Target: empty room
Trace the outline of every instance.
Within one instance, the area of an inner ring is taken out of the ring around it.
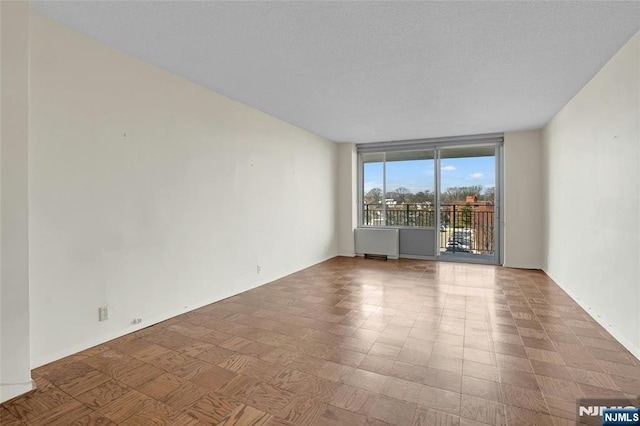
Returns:
[[[640,424],[640,2],[594,2],[111,1],[0,1],[0,425],[567,425]]]

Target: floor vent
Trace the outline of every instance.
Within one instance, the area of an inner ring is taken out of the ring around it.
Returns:
[[[369,259],[384,260],[388,260],[388,256],[386,255],[369,254],[365,253],[364,256],[365,259]]]

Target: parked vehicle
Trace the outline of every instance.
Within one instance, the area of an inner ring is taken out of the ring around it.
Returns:
[[[450,236],[446,245],[446,252],[464,252],[468,253],[471,252],[472,242],[472,233],[470,229],[455,229]]]
[[[464,252],[468,253],[471,252],[469,244],[463,244],[462,242],[453,240],[453,241],[450,239],[446,246],[446,251],[449,252]]]

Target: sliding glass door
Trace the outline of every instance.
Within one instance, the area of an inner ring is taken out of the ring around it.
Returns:
[[[496,263],[498,237],[497,206],[496,200],[497,177],[496,146],[472,146],[451,148],[438,150],[439,166],[439,186],[438,190],[439,210],[439,240],[438,255],[443,258],[472,259]]]

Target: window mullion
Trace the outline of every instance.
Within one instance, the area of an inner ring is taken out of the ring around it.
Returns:
[[[384,152],[383,155],[383,186],[382,190],[383,194],[382,200],[383,216],[383,226],[387,226],[387,214],[386,209],[387,205],[386,200],[387,196],[386,185],[386,152]]]

